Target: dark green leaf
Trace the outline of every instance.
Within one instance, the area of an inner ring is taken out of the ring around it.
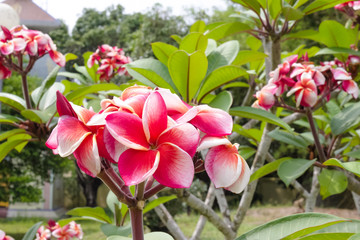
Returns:
[[[120,226],[120,227],[110,224],[102,224],[101,227],[102,232],[107,236],[111,236],[115,235],[120,236],[125,236],[125,237],[130,235],[132,230],[130,224],[125,226]]]
[[[305,14],[301,11],[298,9],[296,9],[292,7],[284,7],[283,9],[283,13],[286,19],[290,21],[295,21],[301,19]]]
[[[330,126],[333,134],[338,135],[344,133],[348,131],[352,128],[360,123],[360,102],[358,102],[344,109],[339,113],[334,116],[331,120]]]
[[[267,134],[274,139],[288,144],[293,145],[300,148],[307,149],[307,148],[309,144],[301,135],[295,135],[295,133],[283,131],[283,130],[276,129]]]
[[[39,222],[38,222],[31,227],[26,233],[22,239],[23,240],[32,240],[36,238],[36,235],[37,231],[41,225],[42,223],[42,221],[41,221]]]
[[[300,230],[307,228],[314,227],[326,224],[335,221],[343,220],[345,219],[335,216],[326,214],[316,213],[304,213],[300,214],[296,214],[285,217],[269,222],[254,229],[242,235],[235,240],[266,240],[281,239]]]
[[[323,198],[324,199],[332,195],[340,193],[346,190],[347,186],[348,183],[347,178],[344,173],[336,170],[322,169],[321,173],[319,174],[318,178],[320,185],[320,193]]]
[[[171,196],[166,196],[158,197],[158,198],[151,201],[147,203],[143,211],[143,215],[144,214],[149,211],[153,209],[161,204],[165,203],[169,201],[177,198],[177,196],[175,195],[169,195]]]
[[[240,156],[241,156],[246,160],[250,158],[252,156],[257,152],[257,150],[251,147],[245,146],[239,146],[239,149],[238,149]]]
[[[291,127],[286,123],[284,121],[277,117],[273,114],[267,111],[250,107],[235,107],[230,109],[230,114],[234,116],[237,116],[245,118],[254,119],[267,122],[281,127],[289,131],[292,131]]]
[[[260,178],[277,170],[281,163],[285,161],[292,159],[288,157],[284,157],[286,158],[281,158],[273,162],[267,164],[258,169],[257,171],[252,174],[250,178],[250,182],[251,182]]]
[[[109,217],[105,212],[103,208],[97,207],[93,208],[89,207],[78,207],[80,208],[75,208],[71,210],[66,213],[68,215],[86,217],[91,217],[102,221],[106,223],[112,223],[112,222]]]
[[[100,91],[114,90],[116,89],[120,90],[119,86],[116,85],[112,83],[102,83],[100,84],[96,84],[89,86],[82,87],[72,92],[67,95],[66,96],[69,101],[73,101],[73,102],[77,100],[81,102],[82,99],[88,94],[94,93],[98,93]]]
[[[290,159],[290,160],[282,162],[279,167],[278,170],[278,175],[283,182],[288,186],[293,181],[302,175],[307,169],[311,167],[316,160],[316,159],[312,160],[302,159]]]
[[[232,104],[233,100],[231,93],[227,91],[223,91],[216,95],[216,97],[208,104],[210,107],[217,108],[221,109],[227,112],[228,112]]]
[[[356,159],[360,159],[360,150],[354,150],[356,151],[352,151],[345,154],[346,156],[351,157]]]
[[[345,240],[345,239],[349,240],[352,238],[349,238],[355,234],[353,233],[322,233],[318,234],[314,234],[303,237],[298,239],[299,240],[343,240],[341,239]],[[357,240],[360,238],[356,238],[352,240]]]

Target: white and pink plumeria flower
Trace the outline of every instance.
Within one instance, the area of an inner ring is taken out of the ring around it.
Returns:
[[[223,110],[212,108],[206,105],[192,106],[185,103],[176,95],[165,89],[153,89],[142,86],[134,86],[125,90],[120,97],[101,101],[101,111],[97,113],[69,103],[62,94],[58,93],[57,107],[60,116],[58,124],[47,141],[47,146],[62,156],[74,155],[80,168],[86,173],[95,177],[101,170],[101,158],[118,165],[119,174],[127,186],[139,184],[152,177],[161,184],[173,188],[185,188],[190,187],[195,173],[194,158],[196,152],[206,148],[210,148],[205,159],[205,169],[217,187],[222,187],[237,193],[241,192],[248,182],[250,173],[245,160],[239,155],[236,144],[232,145],[226,137],[232,133],[232,117]],[[199,136],[203,136],[201,142]]]

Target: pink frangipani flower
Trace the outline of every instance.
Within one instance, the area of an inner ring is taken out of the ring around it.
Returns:
[[[71,240],[76,234],[75,230],[71,228],[70,229],[70,225],[65,225],[64,227],[60,228],[57,229],[52,232],[52,235],[59,240]]]
[[[143,109],[142,118],[130,113],[122,112],[118,112],[111,114],[106,117],[106,128],[115,139],[129,148],[122,153],[118,161],[119,172],[126,185],[131,185],[138,184],[144,181],[149,177],[153,175],[158,182],[166,186],[174,188],[182,188],[190,186],[194,175],[194,167],[192,158],[195,153],[199,139],[199,133],[191,124],[187,123],[176,125],[172,127],[168,127],[168,121],[166,105],[163,99],[159,93],[155,91],[148,96]]]
[[[45,227],[44,226],[40,226],[40,227],[37,231],[35,240],[49,240],[51,237],[51,233],[49,229],[45,229]]]
[[[297,107],[301,105],[305,107],[310,107],[314,106],[317,100],[317,89],[316,85],[314,81],[309,73],[303,73],[301,76],[301,80],[295,84],[291,90],[287,93],[287,97],[295,93],[296,105]]]

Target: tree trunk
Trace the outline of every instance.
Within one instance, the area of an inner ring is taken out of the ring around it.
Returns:
[[[313,176],[311,189],[309,197],[306,199],[305,206],[305,212],[313,212],[316,205],[316,201],[320,191],[320,185],[318,180],[318,176],[320,173],[320,168],[314,166],[313,172]]]
[[[102,181],[98,178],[94,178],[90,176],[87,175],[80,170],[76,163],[75,162],[76,165],[77,179],[83,190],[83,193],[85,197],[86,201],[86,206],[91,207],[96,207],[97,205],[97,192],[99,187],[102,183]]]

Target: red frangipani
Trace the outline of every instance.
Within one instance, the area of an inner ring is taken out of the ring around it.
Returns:
[[[97,176],[104,167],[104,162],[117,164],[120,176],[126,185],[138,185],[151,178],[155,179],[161,185],[173,188],[185,188],[190,187],[199,162],[197,151],[210,148],[205,158],[205,169],[216,187],[223,187],[231,191],[238,193],[242,191],[249,181],[250,171],[245,161],[238,153],[237,144],[232,145],[226,137],[232,130],[232,117],[223,110],[215,109],[205,105],[191,106],[185,103],[176,95],[165,89],[153,89],[141,86],[133,86],[125,90],[120,97],[103,100],[101,104],[101,111],[97,113],[75,105],[68,102],[62,94],[58,93],[57,107],[60,116],[58,124],[47,141],[47,146],[62,156],[67,156],[73,153],[80,168],[86,173],[92,176]]]

